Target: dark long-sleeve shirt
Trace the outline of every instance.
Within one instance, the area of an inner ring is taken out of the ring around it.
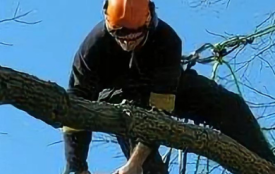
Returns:
[[[138,99],[141,95],[146,98],[149,98],[150,92],[175,94],[177,87],[180,75],[182,71],[180,62],[182,51],[182,44],[181,40],[174,30],[166,23],[160,19],[159,20],[158,26],[154,31],[149,34],[148,40],[144,46],[138,51],[130,52],[123,51],[112,36],[106,30],[104,21],[99,22],[92,30],[84,40],[75,56],[70,77],[68,93],[70,93],[89,100],[96,100],[100,91],[107,88],[112,88],[121,89],[125,92],[130,93],[134,91],[139,94]]]

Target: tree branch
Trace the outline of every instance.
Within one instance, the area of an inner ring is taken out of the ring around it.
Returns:
[[[126,137],[139,137],[147,141],[153,141],[159,144],[179,149],[183,149],[187,147],[190,152],[202,155],[220,164],[225,168],[234,173],[240,173],[253,174],[257,173],[266,174],[275,174],[275,166],[265,160],[260,158],[227,136],[214,130],[193,125],[179,122],[159,111],[148,111],[144,109],[126,104],[115,105],[102,102],[93,102],[72,96],[67,95],[66,90],[54,83],[49,81],[48,82],[41,80],[36,77],[4,67],[0,67],[0,104],[10,104],[17,108],[26,112],[31,116],[41,120],[48,124],[57,128],[63,125],[78,128],[125,136]]]

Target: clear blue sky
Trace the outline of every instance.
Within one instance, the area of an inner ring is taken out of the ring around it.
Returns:
[[[35,0],[22,0],[20,3],[20,12],[25,12],[29,10],[35,11],[23,19],[28,22],[42,20],[42,22],[36,25],[25,25],[13,22],[0,24],[0,41],[14,44],[12,47],[0,45],[0,65],[5,66],[34,75],[45,80],[51,80],[66,88],[68,83],[70,69],[73,57],[78,47],[92,27],[103,18],[101,10],[103,0],[84,0],[80,1],[50,0],[39,1]],[[248,34],[252,32],[257,24],[264,19],[266,14],[274,10],[275,4],[275,0],[246,0],[242,1],[232,0],[228,8],[222,5],[214,6],[208,9],[194,8],[190,8],[188,2],[193,0],[179,0],[167,1],[155,0],[158,15],[172,26],[178,33],[183,41],[183,53],[189,53],[205,42],[217,42],[222,40],[220,38],[212,36],[206,32],[206,29],[216,33]],[[61,172],[65,163],[63,147],[63,142],[52,146],[47,145],[62,139],[61,132],[49,126],[44,123],[29,116],[24,112],[8,105],[6,106],[0,106],[0,132],[5,132],[9,134],[0,136],[0,169],[1,173],[10,174],[20,173],[21,174],[56,174]],[[121,165],[125,161],[124,157],[115,158],[122,155],[121,151],[116,144],[102,144],[94,143],[93,147],[90,151],[88,160],[90,165],[91,171],[105,172],[109,173]],[[13,14],[19,1],[11,0],[0,0],[0,20],[6,18],[12,17]],[[272,77],[269,73],[262,75],[257,71],[249,72],[253,79],[253,84],[264,90],[263,86],[267,86],[272,89],[269,82]],[[209,77],[211,69],[207,64],[203,66],[196,66],[197,71]],[[251,100],[255,99],[255,93],[247,91],[246,96]],[[193,173],[193,169],[191,165],[188,173]],[[247,53],[245,58],[249,58],[251,54]],[[275,92],[271,90],[270,92],[274,94]]]

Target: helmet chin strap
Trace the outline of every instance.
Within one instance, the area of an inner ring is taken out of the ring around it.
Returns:
[[[141,47],[145,45],[148,39],[149,33],[151,31],[147,31],[146,34],[146,35],[144,39],[142,45],[141,43]]]

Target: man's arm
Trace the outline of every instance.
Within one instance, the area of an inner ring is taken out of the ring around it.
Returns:
[[[97,69],[96,60],[92,60],[89,56],[90,54],[81,53],[80,49],[77,53],[73,63],[72,69],[69,82],[69,87],[67,91],[70,95],[74,95],[89,100],[95,100],[98,94],[99,88],[100,88],[99,83],[99,78],[97,74]]]
[[[67,90],[69,94],[75,95],[79,97],[82,97],[88,100],[93,100],[97,99],[97,96],[101,89],[99,71],[103,67],[100,67],[100,62],[104,48],[103,46],[104,42],[104,38],[105,30],[103,30],[104,26],[103,22],[98,23],[86,37],[82,44],[80,46],[74,58],[69,83],[69,87]]]
[[[181,60],[182,48],[182,41],[174,31],[170,28],[170,32],[160,33],[166,35],[159,39],[158,47],[155,53],[155,61],[156,63],[153,69],[153,84],[150,97],[150,104],[155,107],[159,109],[165,110],[171,113],[174,109],[177,89],[182,70]]]
[[[144,162],[151,152],[151,148],[150,148],[144,144],[140,142],[136,145],[136,146],[132,154],[131,155],[130,160],[129,158],[128,163],[133,164],[140,166],[142,166]]]

